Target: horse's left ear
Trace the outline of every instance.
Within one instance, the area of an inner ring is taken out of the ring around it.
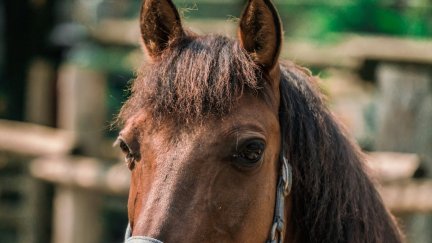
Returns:
[[[140,17],[140,27],[142,39],[147,53],[151,58],[155,58],[161,55],[164,50],[174,41],[181,37],[184,33],[181,23],[181,20],[178,11],[171,0],[144,0],[142,5]]]
[[[277,12],[274,6],[270,0],[249,0],[240,20],[240,26],[238,34],[240,42],[243,48],[248,51],[256,63],[269,70],[271,70],[276,65],[280,52],[282,40],[282,33],[281,22]]]

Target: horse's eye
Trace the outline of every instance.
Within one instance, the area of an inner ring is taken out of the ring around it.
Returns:
[[[241,146],[239,151],[234,155],[234,157],[238,163],[243,166],[250,167],[254,166],[260,162],[263,156],[265,145],[264,141],[263,141],[259,139],[254,139],[248,141]]]
[[[131,152],[129,146],[122,140],[119,141],[119,146],[123,153],[127,155],[128,154]]]
[[[118,141],[119,146],[121,150],[125,155],[125,161],[129,169],[131,170],[134,168],[135,164],[135,159],[136,161],[135,155],[133,152],[130,148],[125,141],[119,138]]]

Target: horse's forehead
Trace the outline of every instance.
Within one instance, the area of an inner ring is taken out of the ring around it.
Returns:
[[[199,137],[205,136],[206,140],[217,139],[219,135],[224,134],[224,131],[228,131],[237,128],[241,128],[243,123],[263,128],[261,130],[265,131],[279,125],[277,110],[272,107],[262,99],[249,95],[244,95],[227,115],[220,117],[209,116],[204,120],[196,123],[184,124],[180,124],[173,122],[153,119],[151,111],[143,110],[134,115],[127,121],[122,133],[127,133],[140,139],[149,139],[154,142],[169,144],[187,143],[193,141],[201,142]]]

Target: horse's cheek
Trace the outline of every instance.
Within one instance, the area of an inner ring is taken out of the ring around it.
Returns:
[[[131,184],[129,193],[128,202],[128,215],[131,226],[133,227],[135,223],[139,218],[140,212],[142,209],[145,198],[143,197],[147,194],[148,188],[144,185],[148,182],[143,179],[143,170],[146,168],[143,168],[143,164],[141,161],[134,169],[131,173],[131,180],[130,184]]]
[[[249,229],[245,229],[245,222],[247,222],[256,209],[257,203],[254,196],[249,194],[253,190],[246,175],[240,176],[238,172],[231,168],[229,169],[221,170],[215,175],[209,188],[209,219],[212,224],[213,230],[226,237],[229,239],[238,239],[244,240],[245,235],[247,235]],[[254,236],[254,242],[260,236]]]
[[[139,181],[136,175],[136,172],[132,172],[131,179],[131,185],[129,190],[128,205],[128,215],[131,226],[133,227],[133,226],[135,222],[135,216],[134,218],[135,213],[135,209],[136,209],[138,205],[136,205],[137,200],[139,192],[137,184],[138,180]]]

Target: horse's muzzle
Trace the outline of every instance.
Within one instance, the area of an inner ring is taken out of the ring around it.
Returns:
[[[132,236],[132,232],[131,231],[130,225],[128,225],[125,236],[125,242],[123,243],[163,243],[163,242],[156,239],[150,238],[152,237],[140,236]]]

